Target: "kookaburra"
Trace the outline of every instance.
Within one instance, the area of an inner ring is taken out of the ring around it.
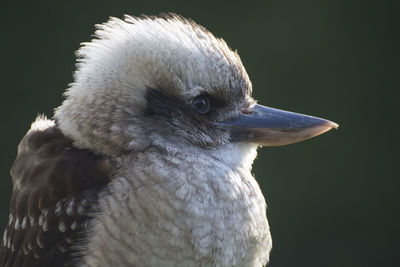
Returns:
[[[56,109],[52,121],[40,115],[19,144],[17,157],[11,169],[13,185],[9,219],[1,244],[0,266],[224,266],[264,266],[269,261],[271,238],[266,213],[266,203],[259,186],[250,171],[258,146],[276,146],[302,141],[337,127],[335,123],[323,119],[279,110],[259,105],[252,97],[252,85],[237,53],[232,51],[225,42],[192,21],[173,14],[156,17],[126,17],[122,20],[114,18],[98,26],[93,41],[83,44],[77,53],[78,61],[73,83],[66,89],[64,102]]]

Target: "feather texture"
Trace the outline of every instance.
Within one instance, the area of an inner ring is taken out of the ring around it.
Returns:
[[[78,240],[83,241],[87,231],[88,222],[91,218],[89,214],[97,202],[99,193],[109,181],[107,176],[101,169],[99,163],[102,159],[90,151],[75,148],[70,140],[64,136],[53,122],[40,119],[25,136],[20,143],[17,157],[12,167],[11,173],[13,182],[13,191],[10,206],[10,214],[8,224],[4,233],[0,251],[0,265],[5,267],[40,266],[69,266],[79,254],[79,248],[75,246]]]

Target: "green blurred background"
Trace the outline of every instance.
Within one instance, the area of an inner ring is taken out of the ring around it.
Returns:
[[[0,146],[0,225],[5,225],[8,215],[8,206],[11,188],[9,169],[16,155],[17,144],[39,112],[52,116],[53,109],[61,103],[63,91],[71,81],[74,68],[74,52],[81,42],[90,40],[94,30],[94,24],[106,21],[109,16],[120,17],[124,14],[157,14],[161,12],[175,12],[191,18],[225,40],[233,49],[237,49],[252,80],[255,98],[265,105],[323,117],[339,123],[341,128],[311,140],[291,146],[261,149],[253,170],[268,201],[268,214],[274,242],[270,267],[297,266],[400,266],[400,185],[397,167],[399,163],[398,120],[399,58],[399,25],[394,23],[400,9],[396,1],[299,0],[235,1],[102,1],[5,1],[1,2],[1,67],[2,81],[0,110],[2,115]]]

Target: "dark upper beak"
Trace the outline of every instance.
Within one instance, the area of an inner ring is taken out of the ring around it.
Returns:
[[[338,124],[331,121],[315,117],[286,111],[267,107],[260,105],[255,105],[237,118],[231,120],[215,123],[219,126],[230,129],[231,134],[230,138],[232,142],[244,141],[257,143],[266,146],[277,146],[289,144],[305,140],[321,134],[333,128],[338,128]]]

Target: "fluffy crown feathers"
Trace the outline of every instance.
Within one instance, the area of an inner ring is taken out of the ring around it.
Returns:
[[[74,140],[78,147],[89,148],[102,153],[107,153],[118,148],[137,149],[147,145],[145,130],[140,128],[140,119],[146,107],[145,94],[146,88],[156,88],[168,91],[168,93],[185,99],[189,99],[203,92],[213,93],[216,89],[228,96],[232,94],[232,90],[241,90],[243,95],[251,95],[251,83],[237,53],[231,50],[223,40],[216,38],[204,28],[189,20],[174,14],[169,14],[163,17],[138,17],[125,16],[124,20],[112,18],[106,23],[98,25],[92,42],[84,43],[77,53],[78,58],[77,69],[74,75],[74,81],[65,92],[66,99],[60,107],[56,109],[55,117],[63,133]]]

